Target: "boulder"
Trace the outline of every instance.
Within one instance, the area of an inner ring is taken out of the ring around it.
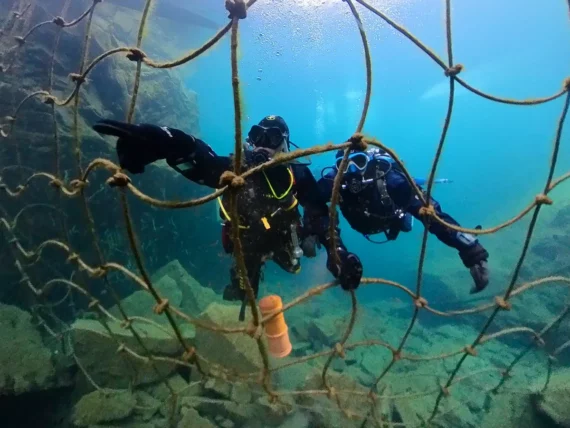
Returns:
[[[198,353],[210,362],[238,372],[242,374],[251,373],[258,373],[263,364],[256,341],[245,333],[222,333],[214,332],[201,328],[197,328],[195,342]],[[201,319],[220,326],[231,328],[246,326],[252,316],[248,314],[244,323],[238,321],[239,306],[216,303],[211,303],[201,315]]]
[[[152,311],[157,302],[148,290],[141,290],[133,293],[127,297],[121,300],[121,307],[129,317],[135,316],[149,319],[162,324],[168,324],[168,319],[164,314],[158,315]],[[175,280],[168,276],[163,276],[159,281],[153,281],[154,287],[161,298],[170,300],[168,302],[179,309],[182,299],[182,292]],[[115,306],[109,312],[121,320],[122,318],[119,307]]]
[[[177,426],[177,428],[215,428],[216,426],[211,422],[207,419],[202,417],[195,409],[191,408],[187,410]]]
[[[52,353],[43,343],[39,332],[32,322],[32,315],[14,306],[0,304],[0,362],[0,396],[7,395],[17,395],[29,392],[45,390],[70,383],[68,377],[59,377],[52,361]]]
[[[211,289],[204,287],[187,272],[182,266],[178,260],[174,260],[156,271],[153,276],[153,281],[161,281],[166,277],[174,281],[181,293],[180,306],[185,312],[192,316],[197,316],[201,313],[213,302],[222,302],[222,298]]]
[[[550,422],[552,426],[570,428],[570,369],[566,369],[553,373],[553,374],[548,386],[545,391],[535,395],[533,400],[535,404],[538,414],[542,416]]]
[[[162,379],[172,373],[178,367],[173,363],[155,360],[154,365],[129,355],[128,352],[117,353],[119,342],[123,344],[144,358],[147,354],[129,330],[122,327],[118,322],[108,321],[107,325],[113,334],[113,338],[99,321],[92,320],[77,320],[72,326],[71,338],[75,354],[83,368],[99,386],[113,388],[126,388],[132,385],[146,384],[155,382]],[[167,327],[161,328],[154,325],[136,322],[133,326],[145,345],[147,351],[154,356],[180,357],[183,352],[182,346],[171,331]],[[183,336],[188,344],[192,344],[195,334],[193,326],[186,324],[180,326]]]
[[[137,403],[135,396],[129,391],[97,390],[82,397],[74,407],[73,422],[77,427],[88,427],[93,425],[111,422],[118,422],[127,419],[133,412]]]
[[[330,315],[326,315],[321,317],[312,319],[309,324],[308,329],[310,336],[310,340],[326,347],[331,347],[341,339],[344,332],[343,329],[342,319],[337,316]]]

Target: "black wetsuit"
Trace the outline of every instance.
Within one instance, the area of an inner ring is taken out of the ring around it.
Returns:
[[[329,222],[328,208],[315,179],[307,166],[293,163],[286,165],[279,165],[262,172],[258,172],[247,178],[238,195],[238,213],[240,217],[240,235],[249,279],[257,297],[261,271],[265,260],[271,259],[284,270],[291,273],[297,273],[300,269],[300,261],[293,256],[292,228],[297,232],[299,243],[307,233],[318,236],[320,243],[328,249],[327,235]],[[215,188],[221,188],[220,177],[224,172],[233,169],[231,157],[217,155],[211,147],[197,138],[193,138],[192,150],[189,154],[176,158],[167,158],[168,163],[188,179],[200,184]],[[227,191],[220,203],[220,214],[225,223],[222,233],[224,248],[228,253],[233,251],[231,236],[231,223],[229,219],[229,195]],[[244,151],[245,170],[254,166],[252,151]],[[231,268],[232,283],[234,292],[240,289],[235,267]],[[237,296],[230,296],[225,293],[226,298],[238,300],[242,298],[239,291]],[[297,205],[302,205],[304,210],[303,221]],[[339,246],[344,247],[339,238]]]

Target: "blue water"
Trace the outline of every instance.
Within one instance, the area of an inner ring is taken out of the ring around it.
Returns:
[[[244,107],[244,133],[267,114],[283,115],[291,128],[291,139],[301,147],[346,140],[354,131],[360,116],[365,88],[365,71],[361,38],[347,4],[339,0],[301,0],[297,2],[258,0],[240,26],[240,79]],[[557,123],[564,99],[533,107],[505,105],[485,100],[457,86],[454,113],[437,176],[454,180],[452,184],[436,185],[434,196],[447,212],[467,227],[496,225],[520,212],[544,186]],[[453,2],[452,24],[455,62],[465,65],[462,77],[477,88],[498,96],[521,98],[545,96],[559,92],[564,78],[570,75],[570,31],[567,1],[465,0]],[[448,83],[441,69],[412,43],[357,4],[369,40],[373,64],[373,95],[364,131],[395,150],[415,177],[426,177],[431,167],[447,109]],[[211,52],[196,61],[185,85],[198,93],[202,137],[221,155],[233,151],[234,121],[230,71],[229,37],[225,37]],[[414,286],[423,226],[416,220],[414,230],[388,245],[378,246],[368,243],[342,220],[342,236],[349,249],[361,255],[367,277],[384,277]],[[446,59],[444,1],[420,0],[402,1],[370,1]],[[490,252],[490,269],[507,262],[498,256],[506,252],[518,255],[528,218],[511,229],[480,239]],[[445,264],[463,273],[458,278],[458,294],[467,297],[471,280],[454,251],[430,236],[426,271],[435,272]],[[303,283],[328,280],[323,253],[317,260],[304,261]],[[565,130],[556,176],[570,169],[570,131]],[[334,152],[313,157],[312,170],[318,178],[321,169],[334,161]],[[213,31],[197,29],[187,35],[195,48],[213,35]],[[221,26],[227,22],[225,11],[217,4],[206,13]],[[494,277],[488,291],[494,294],[504,288],[504,277]],[[370,297],[383,297],[387,292],[371,288],[360,291]],[[290,276],[270,267],[268,274],[292,283]],[[439,294],[427,285],[427,295]]]

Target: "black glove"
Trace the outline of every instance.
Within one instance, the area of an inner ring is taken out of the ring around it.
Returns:
[[[489,282],[489,271],[487,265],[489,254],[481,244],[477,243],[459,252],[459,254],[465,266],[470,269],[470,273],[474,281],[474,286],[471,290],[471,294],[477,293],[484,290],[487,286]]]
[[[327,267],[334,277],[340,280],[342,288],[346,290],[354,290],[358,288],[362,276],[363,268],[360,260],[355,254],[348,252],[344,249],[340,248],[338,251],[340,261],[340,265],[333,263],[333,258],[331,253],[329,252],[327,263]]]
[[[195,141],[193,137],[178,130],[147,124],[140,124],[136,125],[110,120],[102,120],[93,126],[94,130],[102,134],[118,137],[116,149],[121,167],[134,174],[143,173],[145,166],[160,159],[187,155],[193,150]]]

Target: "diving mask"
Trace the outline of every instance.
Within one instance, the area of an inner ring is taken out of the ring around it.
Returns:
[[[366,170],[369,160],[368,155],[364,152],[357,152],[355,153],[351,153],[348,158],[348,162],[346,167],[343,173],[355,173],[360,172],[361,174]],[[343,159],[343,156],[339,156],[336,160],[335,166],[338,171]]]
[[[249,143],[256,147],[263,147],[275,150],[288,141],[288,135],[282,132],[282,130],[277,127],[270,127],[268,128],[257,125],[253,125],[248,134]]]

